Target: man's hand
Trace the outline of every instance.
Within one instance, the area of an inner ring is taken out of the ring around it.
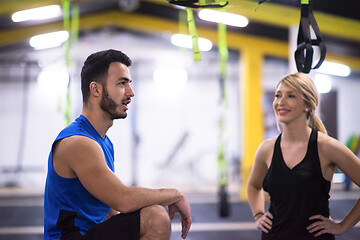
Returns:
[[[181,219],[182,229],[182,233],[181,237],[184,239],[185,239],[187,235],[190,228],[192,222],[190,206],[186,198],[183,196],[181,200],[168,206],[170,219],[172,220],[176,212],[179,212]]]

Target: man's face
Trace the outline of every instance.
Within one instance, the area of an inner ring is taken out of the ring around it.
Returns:
[[[103,87],[100,105],[101,109],[113,120],[115,119],[126,118],[127,115],[128,105],[131,101],[131,98],[135,95],[130,85],[131,79],[129,71],[127,66],[119,62],[114,62],[109,65],[108,76],[106,82]]]

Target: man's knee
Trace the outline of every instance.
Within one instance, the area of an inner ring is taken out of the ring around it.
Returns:
[[[146,220],[144,221],[149,221],[153,223],[169,225],[171,222],[167,211],[163,206],[157,205],[151,205],[153,206],[146,207],[141,210],[141,219]]]
[[[151,205],[153,206],[146,207],[142,209],[141,208],[140,217],[140,232],[142,236],[149,236],[149,239],[169,239],[171,231],[171,221],[168,214],[167,210],[163,207],[159,205]],[[152,235],[156,238],[153,238],[149,235]]]

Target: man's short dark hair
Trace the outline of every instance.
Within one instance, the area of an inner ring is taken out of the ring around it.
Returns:
[[[122,52],[117,50],[110,49],[108,50],[100,51],[92,54],[86,59],[82,68],[81,73],[81,89],[83,98],[83,102],[86,103],[88,99],[90,92],[89,86],[92,81],[95,81],[104,84],[107,77],[109,65],[114,62],[119,62],[127,66],[127,67],[131,66],[132,62],[128,56]]]

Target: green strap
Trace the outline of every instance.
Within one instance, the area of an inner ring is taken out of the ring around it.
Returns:
[[[198,36],[194,20],[193,13],[191,8],[186,7],[187,17],[188,26],[189,32],[191,36],[192,40],[192,47],[194,59],[194,61],[201,61],[201,54],[199,48],[198,40]]]
[[[65,113],[66,125],[67,127],[70,123],[70,109],[71,105],[70,96],[70,90],[69,86],[70,82],[70,78],[69,77],[69,82],[66,95],[66,108]]]
[[[70,28],[70,0],[63,0],[63,18],[64,30],[69,32]],[[65,58],[66,66],[68,66],[70,65],[70,61],[69,54],[70,43],[69,39],[64,43],[65,51]]]
[[[179,10],[179,33],[182,34],[186,35],[188,34],[187,21],[187,13],[185,11],[181,10]]]
[[[301,0],[301,4],[304,4],[309,5],[309,0]]]
[[[63,20],[64,30],[68,32],[70,35],[70,0],[62,0],[63,6]],[[65,124],[66,126],[70,124],[70,97],[69,88],[70,80],[67,87],[66,99],[65,116]],[[71,35],[64,44],[65,56],[65,63],[68,71],[69,71],[70,61],[70,41]]]
[[[220,72],[226,79],[227,74],[227,70],[226,66],[227,66],[228,55],[227,36],[227,30],[226,25],[222,23],[218,23],[218,49],[220,57]]]
[[[190,0],[168,0],[169,3],[187,7],[194,8],[202,8],[200,7],[209,8],[221,8],[227,5],[228,5],[228,1],[220,0],[200,0],[196,1]]]
[[[226,91],[225,84],[227,77],[227,68],[228,56],[227,35],[227,29],[226,24],[220,23],[218,23],[218,45],[219,59],[220,59],[219,63],[220,73],[222,77],[222,101],[226,110],[228,107],[228,103]]]
[[[64,30],[68,31],[70,35],[68,39],[65,43],[64,45],[65,51],[65,60],[66,66],[68,71],[70,71],[70,44],[76,43],[78,41],[79,23],[80,12],[78,3],[73,6],[72,9],[72,21],[70,21],[70,0],[63,0],[63,14]],[[70,89],[70,73],[69,76],[69,82],[67,88],[66,99],[65,118],[66,126],[70,124],[70,110],[71,106]]]
[[[80,12],[79,5],[77,2],[72,8],[72,12],[71,29],[71,43],[77,43],[78,39],[79,28],[79,24]]]
[[[219,186],[227,185],[228,181],[227,172],[227,165],[225,157],[224,143],[220,143],[218,150],[218,154],[217,159],[219,170],[219,175],[218,182]]]
[[[227,96],[226,91],[226,84],[225,84],[227,76],[228,47],[227,44],[227,32],[226,25],[222,23],[218,23],[218,42],[219,62],[221,94],[221,110],[219,124],[219,144],[218,149],[217,160],[219,171],[219,175],[218,182],[219,186],[223,186],[228,184],[228,176],[227,172],[228,168],[225,154],[227,143],[226,137],[227,133],[225,120],[226,112],[228,108]]]
[[[70,0],[62,0],[63,6],[63,19],[64,29],[67,30],[69,29],[70,25]]]
[[[224,112],[222,112],[220,116],[220,119],[218,127],[219,127],[219,143],[217,151],[217,155],[218,173],[218,185],[220,186],[227,185],[228,181],[228,176],[227,172],[228,168],[225,154],[227,143],[225,139],[226,132],[226,128],[224,120]]]
[[[177,12],[179,13],[178,18],[179,19],[178,28],[179,29],[178,31],[179,33],[184,35],[188,35],[187,19],[187,15],[186,11],[180,10]],[[185,55],[189,54],[188,53],[188,49],[181,47],[180,50]]]
[[[215,3],[221,5],[225,5],[227,2],[228,1],[220,0],[199,0],[199,5],[207,5]]]

